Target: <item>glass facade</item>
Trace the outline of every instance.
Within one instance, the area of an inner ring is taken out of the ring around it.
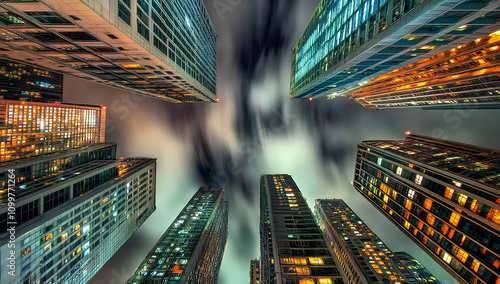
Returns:
[[[3,59],[0,59],[0,95],[3,99],[27,101],[50,102],[62,101],[63,87],[63,75],[58,73],[46,70],[33,66]]]
[[[0,6],[0,48],[17,52],[7,54],[14,60],[28,63],[34,60],[38,65],[53,66],[60,72],[85,79],[176,103],[215,102],[216,84],[216,34],[203,2],[195,0],[181,1],[154,0],[150,1],[142,0],[135,1],[123,0],[110,1],[92,0],[87,1],[73,0],[64,2],[49,0],[43,0],[30,4],[13,1],[3,2]]]
[[[292,61],[290,98],[329,98],[349,94],[352,89],[364,84],[368,80],[417,61],[475,39],[474,34],[492,33],[500,15],[497,9],[500,5],[495,1],[472,1],[468,0],[456,1],[449,0],[445,1],[433,0],[424,1],[406,0],[322,0],[292,51]]]
[[[388,73],[368,81],[366,85],[356,88],[350,92],[349,96],[366,108],[373,108],[377,109],[397,107],[411,107],[424,106],[428,107],[448,105],[466,105],[470,106],[481,105],[490,105],[496,108],[500,108],[500,75],[500,69],[496,64],[500,51],[500,30],[485,37],[479,38],[466,44],[460,45],[450,50]]]
[[[105,107],[77,105],[54,103],[42,103],[4,100],[0,100],[0,162],[2,162],[39,155],[47,154],[104,142],[105,130]]]
[[[82,175],[81,178],[65,179],[62,184],[56,184],[21,197],[16,196],[16,202],[22,205],[37,201],[35,208],[41,213],[30,222],[17,224],[16,229],[17,240],[15,253],[17,269],[15,276],[7,275],[8,261],[6,257],[1,259],[1,283],[87,283],[107,261],[130,237],[155,210],[155,199],[156,161],[152,159],[129,159],[112,164],[118,170],[113,172],[112,178],[95,184],[82,195],[75,195],[73,192],[80,179],[102,173],[103,169],[97,168],[88,173],[72,173],[73,177]],[[9,233],[4,231],[0,235],[0,255],[8,255],[12,248],[8,247]]]
[[[260,231],[261,241],[261,271],[260,278],[262,283],[310,284],[329,283],[347,283],[346,278],[338,264],[338,260],[329,252],[321,231],[315,221],[314,217],[298,187],[290,175],[263,175],[261,179],[261,193],[260,197],[261,203]]]
[[[394,257],[392,260],[399,265],[405,268],[412,273],[415,278],[422,283],[440,283],[419,261],[414,258],[409,254],[405,252],[394,252]]]
[[[258,260],[251,260],[250,264],[249,279],[249,284],[257,284],[261,283],[260,280],[260,261]]]
[[[337,256],[350,282],[367,284],[374,283],[392,283],[396,284],[407,283],[441,283],[435,278],[428,278],[429,281],[421,281],[397,261],[394,260],[395,255],[369,228],[351,209],[342,199],[317,199],[315,207],[315,214],[318,224],[325,234],[328,246],[333,254]]]
[[[500,283],[499,267],[500,259],[498,252],[500,245],[500,197],[499,193],[500,183],[500,151],[449,141],[408,134],[405,141],[366,141],[358,145],[354,182],[354,187],[414,241],[418,244],[460,283]]]
[[[214,284],[218,283],[218,277],[228,233],[228,205],[225,199],[225,190],[220,188],[209,188],[202,187],[194,195],[143,261],[127,283],[131,284],[154,283],[201,283]]]

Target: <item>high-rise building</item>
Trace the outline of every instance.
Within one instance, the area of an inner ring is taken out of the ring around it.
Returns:
[[[394,258],[392,258],[393,262],[411,272],[416,279],[421,283],[440,283],[421,263],[406,252],[394,252]]]
[[[377,109],[407,107],[442,108],[465,106],[469,108],[500,108],[500,92],[498,88],[500,84],[500,68],[495,63],[500,52],[500,30],[485,37],[480,38],[447,51],[385,74],[368,81],[366,85],[358,87],[350,91],[349,97],[361,104],[366,108],[372,108]]]
[[[500,151],[461,143],[411,134],[407,131],[405,141],[364,141],[358,145],[353,186],[390,220],[425,251],[460,283],[500,283],[500,259],[498,251],[500,244],[500,174]]]
[[[352,1],[322,0],[292,51],[292,64],[290,98],[331,98],[349,93],[354,88],[365,84],[368,80],[456,47],[494,32],[498,27],[500,1],[442,0],[419,1],[413,0],[366,0]]]
[[[70,104],[29,102],[9,100],[0,100],[0,162],[58,152],[104,142],[105,134],[105,107],[99,106],[74,105]]]
[[[407,269],[394,259],[395,255],[363,221],[352,210],[342,199],[317,199],[315,207],[315,215],[318,224],[325,234],[328,246],[331,252],[337,256],[350,282],[367,284],[376,283],[392,283],[396,284],[405,283],[441,283],[435,278],[425,282],[417,279],[412,272]]]
[[[314,217],[299,189],[290,175],[276,174],[274,175],[262,175],[260,186],[260,240],[261,244],[260,281],[264,283],[301,283],[313,284],[326,283],[349,283],[338,263],[338,259],[329,252],[322,233],[315,221]]]
[[[2,230],[0,234],[1,273],[0,283],[87,283],[107,261],[130,237],[155,210],[155,193],[156,159],[135,158],[123,160],[94,160],[59,171],[56,175],[50,174],[32,181],[19,183],[16,187],[15,198],[16,209],[20,208],[20,215],[17,211],[13,220],[12,213],[6,205],[1,207]],[[11,222],[15,221],[15,247],[11,246],[12,223],[7,223],[8,227],[7,232],[4,224],[7,219]],[[15,259],[13,267],[12,264],[11,259]],[[36,158],[32,165],[37,164]]]
[[[62,101],[63,89],[63,75],[55,72],[49,71],[45,69],[22,63],[12,61],[4,59],[0,59],[0,99],[45,102],[51,102]]]
[[[260,282],[260,261],[258,260],[251,260],[250,264],[249,281],[250,284],[259,284]]]
[[[180,1],[154,0],[150,1],[140,0],[136,1],[122,0],[105,1],[97,0],[41,0],[39,1],[9,1],[0,3],[0,54],[15,60],[45,66],[59,72],[141,94],[177,103],[182,102],[216,102],[216,35],[203,1],[193,0]]]
[[[220,188],[211,188],[201,187],[194,195],[167,230],[151,250],[127,283],[131,284],[150,283],[201,283],[214,284],[218,283],[218,277],[228,233],[228,204],[225,200],[225,190]]]

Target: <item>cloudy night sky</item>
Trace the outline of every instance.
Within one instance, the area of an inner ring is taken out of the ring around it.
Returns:
[[[457,283],[453,279],[357,192],[350,183],[353,178],[356,147],[362,140],[404,139],[404,131],[498,149],[500,138],[499,130],[500,113],[496,110],[430,110],[410,109],[377,111],[365,109],[355,102],[346,98],[312,101],[289,98],[289,84],[291,64],[291,50],[305,27],[319,0],[204,0],[218,35],[217,45],[218,69],[217,95],[221,102],[216,104],[172,104],[74,78],[65,75],[64,92],[65,102],[103,105],[107,107],[106,141],[118,143],[118,155],[125,157],[154,157],[158,158],[156,211],[90,282],[116,284],[125,282],[199,187],[205,185],[219,185],[225,188],[230,207],[229,220],[229,236],[220,273],[220,284],[248,283],[249,260],[259,258],[259,179],[262,174],[284,173],[292,175],[312,209],[316,198],[342,198],[393,251],[406,251],[423,263],[442,283]]]

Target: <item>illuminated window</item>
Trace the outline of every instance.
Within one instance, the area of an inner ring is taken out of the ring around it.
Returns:
[[[460,220],[461,216],[458,214],[454,212],[453,211],[450,217],[449,222],[456,227],[458,224]]]
[[[454,190],[450,188],[446,188],[444,196],[445,197],[449,199],[451,199],[453,195],[454,191]]]
[[[399,175],[403,174],[402,173],[402,168],[401,167],[397,167],[397,169],[396,173]]]
[[[30,247],[28,247],[22,251],[21,256],[24,256],[25,255],[31,251]]]
[[[475,200],[474,199],[470,206],[471,211],[476,212],[476,213],[480,212],[481,208],[482,208],[482,204],[478,202]]]
[[[315,284],[314,280],[312,279],[299,279],[299,284]]]
[[[388,203],[388,199],[389,199],[387,195],[384,195],[383,200],[385,203]]]
[[[307,266],[303,267],[301,266],[297,266],[296,269],[297,274],[300,275],[309,275],[311,274],[310,270]]]
[[[474,259],[472,263],[471,268],[473,271],[477,273],[478,271],[480,266],[480,262],[475,259]]]
[[[499,210],[492,208],[491,208],[488,213],[487,215],[487,219],[489,219],[498,224],[500,224],[500,214]]]
[[[421,185],[423,178],[422,176],[418,175],[416,175],[415,182],[416,183],[420,185]]]
[[[123,64],[121,65],[125,68],[142,68],[142,66],[138,64]]]
[[[410,228],[410,223],[407,221],[405,221],[404,224],[405,228],[409,230]]]
[[[102,200],[102,204],[105,204],[108,200],[108,198],[104,198],[106,199]]]
[[[449,254],[445,252],[443,258],[443,260],[447,262],[449,265],[450,263],[452,259],[452,258]]]
[[[422,221],[418,221],[417,226],[420,230],[422,230],[424,223]]]
[[[76,254],[79,254],[81,251],[81,247],[80,247],[76,250]]]
[[[53,234],[51,233],[52,234],[48,234],[45,239],[48,241],[49,240],[53,238]]]
[[[320,284],[332,284],[332,282],[330,278],[320,278],[318,279]]]
[[[81,234],[79,230],[76,234],[76,237],[79,237]]]
[[[405,211],[404,214],[404,218],[408,220],[410,215],[411,214],[407,211]]]
[[[68,237],[68,233],[64,233],[61,237],[61,241],[63,241]]]
[[[425,209],[426,208],[428,210],[430,210],[432,206],[433,201],[430,199],[426,198],[423,205]]]
[[[377,160],[377,164],[380,165],[381,165],[382,161],[382,158],[379,157]]]
[[[446,235],[448,232],[450,228],[447,224],[443,224],[443,226],[441,228],[441,232]]]
[[[432,226],[433,225],[435,221],[435,217],[431,214],[427,214],[426,218],[426,222]]]
[[[415,192],[416,191],[411,190],[410,188],[408,192],[408,197],[412,199],[413,199]]]
[[[313,265],[324,265],[324,263],[322,259],[323,258],[309,258],[309,263]]]
[[[412,204],[412,202],[408,200],[406,200],[405,207],[406,209],[411,210]]]
[[[468,257],[468,253],[467,253],[461,249],[457,249],[456,254],[455,254],[457,259],[464,263],[466,262]]]
[[[465,195],[460,193],[458,199],[458,203],[462,206],[464,206],[467,200],[468,196]]]

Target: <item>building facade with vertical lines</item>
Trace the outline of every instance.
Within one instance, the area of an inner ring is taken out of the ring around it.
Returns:
[[[500,1],[440,0],[419,1],[413,0],[361,0],[357,1],[333,0],[322,0],[292,51],[292,61],[290,98],[332,98],[349,94],[352,89],[366,84],[368,80],[467,43],[498,30],[500,15]]]
[[[13,249],[9,244],[11,225],[6,220],[13,221],[5,205],[1,207],[0,251],[2,255],[0,281],[7,284],[30,283],[87,283],[131,236],[155,210],[156,176],[156,159],[132,158],[123,160],[87,158],[89,161],[58,171],[56,175],[47,172],[45,176],[28,181],[24,180],[17,184],[15,200],[17,209],[15,217],[15,230],[16,238],[14,254],[16,261],[16,269],[15,276],[8,274],[10,270],[8,257]],[[51,158],[53,164],[62,157],[55,155]],[[100,148],[104,152],[111,150],[108,145]],[[32,166],[40,165],[38,159],[33,159]],[[26,165],[19,168],[30,167]]]
[[[202,0],[175,1],[159,0],[73,0],[69,1],[49,0],[38,1],[3,1],[0,5],[0,54],[14,60],[46,67],[59,72],[94,82],[177,103],[216,102],[216,34]]]
[[[500,258],[499,254],[500,242],[500,151],[461,143],[411,134],[407,132],[405,141],[364,141],[358,145],[354,181],[354,187],[390,220],[425,251],[460,283],[500,283]]]
[[[250,264],[249,279],[249,283],[252,284],[259,284],[260,282],[260,261],[258,260],[251,260]]]
[[[432,283],[441,284],[435,277],[426,279],[427,281],[422,281],[416,278],[412,272],[402,265],[400,261],[395,258],[395,254],[387,246],[352,210],[342,199],[317,199],[315,207],[315,215],[318,224],[325,234],[328,246],[332,253],[336,255],[339,259],[342,267],[348,278],[351,283],[361,283],[365,284],[376,283],[392,283],[396,284],[405,283]]]
[[[394,252],[394,257],[392,260],[399,265],[405,268],[412,273],[415,278],[422,283],[440,283],[421,263],[406,252]]]
[[[299,189],[290,175],[276,174],[274,175],[265,175],[261,176],[260,211],[261,260],[260,275],[261,283],[314,284],[333,284],[348,283],[347,279],[339,265],[338,259],[329,252],[322,233],[315,221],[314,217]]]
[[[209,188],[203,187],[198,190],[148,254],[128,281],[129,284],[152,283],[201,283],[214,284],[218,283],[218,277],[228,233],[228,204],[225,198],[225,190],[221,188]]]
[[[58,152],[104,142],[105,138],[105,122],[106,108],[102,106],[91,106],[56,103],[46,103],[5,100],[0,100],[0,163],[13,160]]]

